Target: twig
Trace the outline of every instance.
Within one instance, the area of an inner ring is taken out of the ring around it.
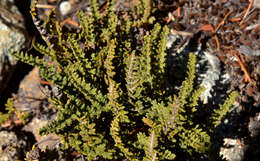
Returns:
[[[173,29],[171,30],[173,34],[178,35],[187,36],[191,36],[195,35],[191,32],[182,31],[178,31]]]
[[[239,17],[233,17],[229,19],[229,21],[234,22],[240,21],[242,19]]]
[[[52,85],[52,83],[47,81],[41,80],[39,77],[39,80],[38,80],[40,84],[48,85]]]
[[[258,27],[260,27],[260,21],[259,23],[251,25],[245,28],[245,30],[252,30]]]
[[[206,25],[202,25],[198,30],[198,32],[201,31],[210,31],[214,33],[215,33],[215,31],[212,25],[210,24],[204,24]]]
[[[61,26],[63,26],[67,23],[72,25],[78,28],[80,27],[78,23],[74,21],[70,18],[69,18],[65,19],[65,20],[61,22]]]
[[[234,54],[234,55],[238,61],[238,62],[242,69],[245,75],[245,81],[249,81],[250,83],[254,83],[253,82],[248,73],[244,65],[237,54],[236,51],[232,53]]]
[[[216,46],[219,53],[220,53],[221,49],[220,51],[220,43],[218,38],[216,34],[214,37],[214,38],[216,42]]]
[[[181,15],[181,9],[180,4],[177,9],[177,17],[180,17]],[[179,4],[182,3],[182,0],[179,0]]]
[[[40,8],[51,9],[56,7],[53,5],[41,4],[37,4],[36,7],[38,8]]]
[[[220,28],[220,27],[224,25],[225,22],[228,17],[233,11],[234,10],[230,10],[225,16],[223,20],[222,20],[220,24],[219,22],[219,24],[215,30],[216,33]]]
[[[144,130],[144,128],[139,128],[135,129],[129,132],[128,135],[132,135],[140,131]]]
[[[242,25],[245,20],[245,19],[247,16],[250,10],[251,9],[254,2],[254,0],[249,0],[250,2],[246,11],[245,15],[244,15],[242,20],[239,25]]]
[[[214,38],[216,42],[216,46],[219,53],[221,51],[220,48],[220,43],[218,38],[216,34],[216,31],[211,24],[207,24],[202,26],[197,30],[200,31],[211,31],[214,35],[215,33]]]
[[[245,61],[242,54],[241,53],[240,51],[239,54],[239,58],[240,58],[242,63],[245,63]]]

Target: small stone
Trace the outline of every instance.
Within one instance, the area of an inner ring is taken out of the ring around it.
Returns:
[[[71,11],[72,7],[70,2],[68,1],[63,1],[63,3],[62,1],[59,7],[59,8],[61,15],[65,16],[66,15]]]
[[[260,121],[260,113],[258,113],[256,119],[257,117],[257,121]]]
[[[260,8],[260,0],[254,0],[253,6],[257,8]]]
[[[244,153],[243,149],[238,142],[237,139],[225,138],[224,141],[224,147],[221,147],[220,150],[220,156],[222,156],[222,158],[227,160],[230,161],[242,161],[243,155],[244,157]]]
[[[0,161],[4,161],[17,160],[19,159],[19,148],[21,148],[23,143],[25,142],[23,141],[21,142],[22,144],[20,144],[20,141],[18,139],[15,133],[13,132],[4,131],[0,131]]]
[[[250,133],[251,136],[254,137],[258,136],[260,133],[260,122],[259,121],[252,118],[250,118],[250,123],[249,121],[248,129]]]
[[[48,124],[48,122],[47,120],[43,120],[36,118],[35,117],[32,121],[23,128],[25,131],[32,132],[34,135],[37,142],[38,147],[43,151],[44,151],[48,148],[49,149],[53,149],[58,148],[55,146],[59,145],[60,141],[58,136],[54,134],[52,134],[41,136],[39,134],[39,129]]]

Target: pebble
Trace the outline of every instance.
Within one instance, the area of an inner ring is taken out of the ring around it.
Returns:
[[[61,2],[61,3],[59,7],[59,10],[61,14],[61,15],[65,16],[66,15],[71,11],[72,7],[70,2],[68,1],[65,1]]]

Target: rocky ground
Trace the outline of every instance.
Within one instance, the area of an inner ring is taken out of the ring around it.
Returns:
[[[169,76],[169,84],[176,84],[172,89],[178,87],[183,79],[185,71],[184,66],[189,52],[195,52],[198,58],[196,86],[202,85],[208,87],[201,97],[201,106],[208,108],[220,105],[229,92],[236,89],[240,94],[235,104],[223,121],[216,134],[215,143],[220,155],[228,161],[253,161],[260,157],[260,89],[260,0],[254,0],[192,0],[156,0],[153,5],[158,10],[153,14],[161,23],[168,25],[171,30],[167,45],[167,69]],[[0,126],[0,160],[19,160],[37,158],[41,160],[61,160],[66,158],[59,158],[60,152],[55,150],[61,145],[56,135],[38,136],[37,130],[55,118],[56,111],[48,101],[49,96],[57,93],[57,89],[46,82],[40,77],[38,69],[14,60],[10,54],[12,50],[36,53],[32,48],[32,42],[43,42],[33,23],[29,11],[31,2],[22,0],[0,0],[0,112],[7,113],[4,107],[9,97],[15,102],[14,111],[9,119]],[[39,16],[43,21],[50,8],[56,8],[58,12],[57,18],[67,29],[77,28],[77,21],[75,17],[75,11],[88,8],[88,0],[71,0],[67,1],[51,0],[39,0]],[[121,10],[125,10],[138,1],[132,0],[121,0],[116,2],[117,8]],[[72,152],[65,155],[67,160],[85,160],[79,155]],[[105,7],[106,1],[100,0],[100,9]],[[39,145],[35,149],[33,145]]]

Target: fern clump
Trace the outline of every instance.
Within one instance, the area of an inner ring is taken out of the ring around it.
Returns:
[[[64,30],[55,19],[55,10],[51,11],[44,28],[43,37],[46,41],[47,46],[39,44],[33,46],[46,57],[52,60],[51,64],[45,59],[22,53],[14,53],[15,57],[25,62],[41,69],[41,76],[54,85],[63,93],[62,97],[53,96],[50,100],[58,110],[57,118],[45,127],[40,130],[41,134],[55,133],[60,137],[65,148],[73,148],[89,160],[93,160],[100,156],[107,159],[150,160],[173,160],[180,151],[190,155],[194,153],[206,153],[210,147],[210,136],[212,132],[210,129],[203,129],[201,125],[195,123],[198,100],[204,88],[194,89],[195,68],[196,58],[194,54],[190,54],[186,78],[183,82],[178,95],[173,95],[165,89],[167,76],[165,72],[166,46],[166,37],[169,31],[167,27],[154,22],[154,17],[151,16],[152,10],[152,1],[141,1],[137,7],[139,15],[135,17],[128,13],[119,18],[117,12],[113,8],[113,1],[108,0],[106,11],[100,14],[96,0],[91,0],[91,13],[78,12],[77,14],[81,28],[80,32],[73,31],[69,32]],[[231,106],[234,99],[231,99],[212,115],[212,127],[216,126],[221,118]],[[32,6],[32,15],[36,16],[35,9],[36,1]]]

